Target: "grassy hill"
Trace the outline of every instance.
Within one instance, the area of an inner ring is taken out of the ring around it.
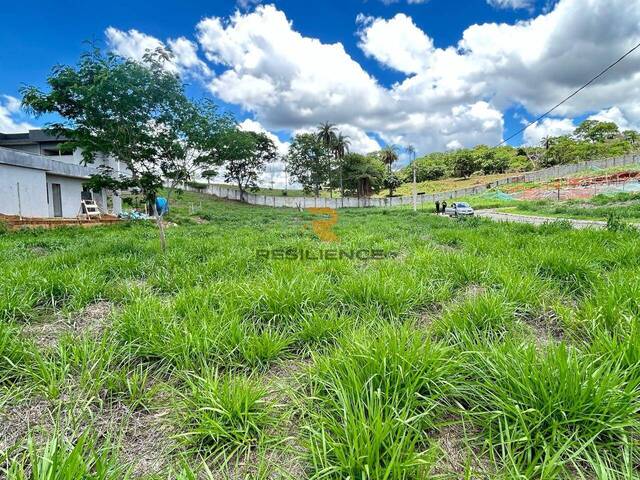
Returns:
[[[56,473],[45,478],[148,479],[236,478],[399,479],[444,478],[635,478],[640,458],[636,442],[640,426],[638,325],[640,308],[640,247],[636,232],[573,230],[561,223],[539,227],[497,224],[481,220],[457,221],[405,209],[340,210],[336,231],[338,243],[320,242],[309,223],[315,219],[305,212],[246,206],[186,193],[171,209],[175,225],[167,229],[168,252],[160,254],[156,228],[148,221],[84,230],[72,228],[0,235],[0,442],[4,476],[26,480],[40,464]]]

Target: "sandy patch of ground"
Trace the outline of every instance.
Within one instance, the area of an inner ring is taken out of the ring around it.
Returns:
[[[467,443],[467,439],[480,433],[474,430],[468,425],[465,426],[462,422],[452,419],[452,423],[442,427],[430,438],[437,443],[442,452],[433,473],[439,475],[456,475],[450,478],[463,478],[465,471],[465,465],[472,470],[474,479],[486,478],[490,478],[489,473],[490,472],[489,463],[484,459],[479,458],[478,452]]]
[[[43,322],[33,323],[25,326],[22,333],[29,339],[33,340],[36,345],[41,348],[51,348],[56,346],[63,335],[68,334],[77,334],[75,335],[87,334],[96,337],[102,332],[114,307],[112,303],[105,301],[99,301],[99,302],[89,305],[80,313],[70,318],[66,318],[59,315],[54,316],[51,322]]]

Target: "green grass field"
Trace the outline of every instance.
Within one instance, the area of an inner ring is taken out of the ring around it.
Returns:
[[[340,211],[336,231],[338,243],[320,242],[309,225],[313,217],[305,211],[268,209],[187,196],[171,212],[167,254],[160,253],[156,227],[142,222],[106,227],[6,233],[0,238],[0,475],[13,479],[305,479],[631,479],[640,477],[640,244],[637,231],[573,230],[564,225],[504,225],[478,219],[459,221],[405,209]],[[278,259],[273,251],[295,256],[333,252],[345,258],[320,260]],[[382,250],[384,259],[348,258],[352,251],[366,252]],[[192,213],[189,204],[203,205]]]

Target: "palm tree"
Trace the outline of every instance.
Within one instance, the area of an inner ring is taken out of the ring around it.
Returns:
[[[349,153],[351,144],[349,135],[344,135],[339,131],[335,138],[332,148],[334,156],[338,159],[342,159],[345,155]]]
[[[392,170],[392,166],[398,159],[398,153],[399,148],[395,145],[388,145],[384,147],[380,153],[380,159],[388,168],[387,183],[389,190],[389,196],[392,197],[394,190],[394,186],[397,182],[397,178],[393,174]]]
[[[325,122],[320,124],[317,128],[316,139],[321,142],[327,150],[332,151],[336,140],[338,131],[336,125],[329,122]],[[330,193],[331,199],[333,191],[331,184],[331,178],[329,178]]]
[[[416,211],[417,209],[417,195],[416,174],[415,157],[416,151],[415,147],[410,144],[404,147],[406,153],[410,156],[412,169],[413,183],[413,210]]]
[[[548,136],[544,136],[541,140],[541,145],[546,149],[544,150],[549,150],[556,142],[556,138],[551,136],[546,135]]]
[[[415,159],[416,150],[415,147],[412,145],[410,144],[404,147],[405,154],[406,152],[409,156],[412,162],[412,164]]]
[[[334,158],[337,160],[339,172],[340,189],[341,197],[344,198],[344,192],[343,183],[342,160],[347,153],[348,155],[350,148],[350,138],[339,131],[334,140],[333,147],[332,147]]]
[[[336,125],[328,122],[323,122],[317,128],[316,138],[328,149],[331,149],[336,139],[338,132]]]
[[[398,147],[395,145],[389,145],[384,147],[380,153],[380,158],[383,163],[388,166],[388,173],[391,174],[392,172],[392,166],[398,159]]]

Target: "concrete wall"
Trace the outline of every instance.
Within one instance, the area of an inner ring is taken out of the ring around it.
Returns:
[[[64,177],[47,174],[46,179],[49,196],[48,212],[45,216],[54,217],[54,211],[52,189],[51,185],[55,183],[61,185],[62,212],[62,216],[72,218],[78,215],[80,208],[81,196],[83,179]]]
[[[547,180],[566,176],[571,174],[590,169],[609,168],[640,163],[640,155],[629,155],[622,157],[552,167],[536,171],[518,174],[489,183],[452,191],[426,195],[418,195],[417,200],[419,206],[449,199],[458,198],[480,194],[490,189],[513,183]],[[346,197],[342,199],[299,197],[281,197],[261,195],[247,194],[245,201],[250,204],[276,207],[309,208],[327,207],[335,209],[342,208],[377,207],[385,207],[405,205],[411,205],[413,201],[412,196],[388,198],[360,198]],[[211,185],[202,190],[187,186],[182,187],[184,190],[205,193],[222,198],[240,201],[240,192],[236,189],[223,186]]]
[[[80,166],[81,154],[77,149],[72,156],[49,156],[35,155],[19,150],[0,147],[0,213],[15,215],[20,214],[18,206],[17,183],[20,182],[22,217],[48,217],[54,214],[51,183],[61,184],[62,217],[76,217],[80,209],[82,185],[90,175],[99,172],[93,167]],[[104,213],[107,211],[107,192],[94,193],[94,198]],[[121,198],[114,197],[112,211],[117,214],[121,211]],[[100,157],[95,164],[111,161],[116,164],[112,159]]]
[[[40,154],[40,150],[39,145],[33,144],[29,145],[17,145],[5,148],[9,148],[28,153],[36,154]]]
[[[8,165],[4,164],[0,164],[0,213],[11,215],[20,215],[30,217],[44,217],[49,215],[48,211],[46,183],[46,174],[44,171]],[[18,183],[20,195],[18,196]]]

